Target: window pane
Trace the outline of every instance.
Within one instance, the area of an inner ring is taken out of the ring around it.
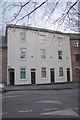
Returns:
[[[76,75],[80,75],[80,68],[76,68]]]
[[[25,41],[26,39],[26,33],[22,32],[20,32],[20,40]]]
[[[62,60],[62,51],[58,51],[58,59],[61,60]]]
[[[40,35],[40,43],[45,43],[45,39],[46,41],[45,36],[45,35]]]
[[[46,71],[46,68],[42,68],[42,71]]]
[[[42,68],[41,71],[41,78],[46,78],[46,68]]]
[[[59,77],[63,77],[63,68],[59,68]]]
[[[25,48],[21,48],[20,51],[20,57],[21,59],[25,59],[26,57],[26,49]]]
[[[46,59],[46,50],[45,49],[41,49],[40,51],[41,57],[41,59]]]
[[[75,59],[78,61],[80,61],[80,54],[75,54]]]
[[[62,38],[61,37],[57,37],[57,41],[58,45],[61,45],[62,43]]]
[[[74,42],[74,47],[79,47],[79,43],[78,42]]]
[[[26,79],[26,69],[25,68],[21,68],[20,71],[20,79]]]
[[[40,77],[45,78],[46,78],[46,71],[42,71],[42,76]]]

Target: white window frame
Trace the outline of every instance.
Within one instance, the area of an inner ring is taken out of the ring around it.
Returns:
[[[76,70],[76,75],[79,76],[80,76],[79,72],[78,74],[77,72],[77,69],[80,70],[80,67],[77,67]]]
[[[20,72],[19,70],[20,75],[19,73],[20,79],[21,80],[26,80],[27,79],[27,75],[26,68],[24,67],[20,67]],[[25,72],[26,76],[25,78],[21,78],[21,71]],[[26,70],[21,70],[21,69],[25,69]]]
[[[79,47],[79,42],[74,42],[74,47]]]
[[[46,49],[40,49],[40,58],[41,60],[45,60],[46,58]]]
[[[42,44],[46,43],[46,35],[40,35],[40,43]]]
[[[26,60],[26,48],[20,48],[20,60]],[[21,58],[21,53],[22,55],[21,51],[25,51],[25,58]]]
[[[57,37],[57,45],[62,45],[62,37]]]
[[[63,60],[63,51],[62,50],[58,50],[58,60],[61,61]],[[59,52],[62,52],[59,54]],[[59,58],[59,57],[61,57]],[[60,59],[61,58],[61,59]]]
[[[47,77],[47,68],[46,67],[42,67],[41,69],[41,75],[41,79],[46,79]],[[46,76],[44,78],[42,75],[42,71],[43,73],[44,71]],[[42,70],[42,69],[46,69],[44,70]]]
[[[62,78],[64,77],[64,71],[63,67],[59,67],[59,77]],[[61,71],[62,73],[61,74],[63,75],[60,75],[60,73]],[[61,69],[63,70],[60,70]]]
[[[26,33],[24,32],[20,32],[20,41],[22,42],[26,42]]]

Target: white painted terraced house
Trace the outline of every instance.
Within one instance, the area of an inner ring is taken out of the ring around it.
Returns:
[[[14,85],[33,84],[38,84],[55,83],[72,81],[72,71],[71,62],[70,43],[70,39],[69,35],[58,31],[54,31],[46,29],[30,27],[15,25],[7,25],[6,33],[7,37],[7,47],[8,45],[7,52],[7,84]]]

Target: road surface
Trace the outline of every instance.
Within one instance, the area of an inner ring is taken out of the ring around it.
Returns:
[[[67,89],[65,90],[38,90],[18,91],[13,91],[5,93],[3,93],[2,98],[2,117],[5,118],[77,118],[79,116],[78,111],[78,89]]]

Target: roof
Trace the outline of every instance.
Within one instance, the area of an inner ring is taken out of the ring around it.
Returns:
[[[48,29],[42,28],[32,27],[20,25],[8,24],[7,24],[6,28],[12,28],[23,29],[30,30],[39,31],[53,33],[58,34],[69,35],[70,36],[70,40],[80,40],[80,34],[76,33],[64,33],[60,31],[56,31]]]
[[[9,24],[7,24],[7,28],[10,28],[8,27],[13,28],[23,29],[32,30],[39,31],[52,33],[58,34],[62,34],[69,35],[66,33],[64,33],[60,31],[56,31],[48,29],[42,28],[32,27],[19,25]]]
[[[70,37],[70,40],[80,40],[80,34],[73,33],[69,33]]]

